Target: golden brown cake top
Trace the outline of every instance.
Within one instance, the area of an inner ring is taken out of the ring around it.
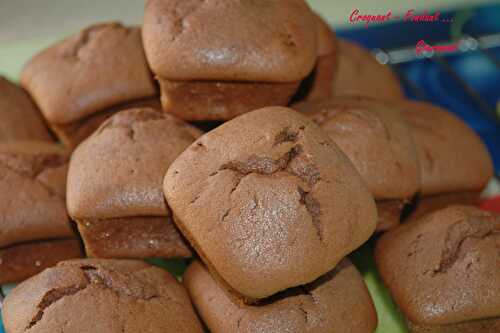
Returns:
[[[486,185],[493,175],[493,164],[487,148],[476,133],[463,121],[451,113],[439,107],[424,102],[400,101],[399,105],[410,126],[417,148],[421,172],[422,194],[427,195],[449,192],[466,191],[481,191]]]
[[[40,112],[36,107],[27,93],[20,87],[0,76],[0,141],[25,140],[36,140],[49,142],[53,141],[45,124]]]
[[[23,86],[31,95],[49,123],[61,124],[73,123],[98,112],[119,104],[156,95],[156,89],[144,55],[141,38],[141,33],[139,27],[127,27],[117,23],[102,23],[85,28],[80,32],[61,41],[40,52],[25,65],[21,75],[21,82]]]
[[[373,303],[361,275],[354,266],[347,259],[340,262],[335,269],[309,284],[297,288],[293,288],[273,296],[258,305],[242,305],[231,297],[214,279],[203,265],[198,261],[194,261],[184,274],[183,281],[199,314],[212,332],[228,333],[233,332],[245,333],[260,332],[290,332],[313,333],[347,332],[358,333],[373,333],[377,325],[377,317]]]
[[[370,237],[375,228],[377,216],[373,198],[361,177],[349,160],[316,124],[295,110],[279,107],[270,107],[248,113],[229,121],[199,138],[172,163],[165,177],[164,188],[167,201],[173,212],[176,223],[210,267],[236,292],[250,300],[265,297],[287,288],[310,282],[330,270],[347,254],[358,247]]]
[[[337,38],[337,65],[334,79],[333,92],[334,96],[341,96],[345,95],[354,96],[366,96],[376,98],[391,100],[398,100],[405,97],[404,92],[397,77],[388,66],[380,64],[371,53],[367,49],[356,43],[342,38]]]
[[[420,187],[420,171],[415,144],[410,130],[400,109],[391,103],[364,97],[336,97],[326,99],[304,102],[292,106],[302,112],[320,126],[350,159],[367,184],[376,199],[402,199],[409,198],[416,194]]]
[[[141,261],[127,260],[101,260],[83,259],[66,261],[46,270],[18,285],[6,298],[2,310],[6,330],[13,333],[30,332],[36,333],[60,331],[62,326],[66,332],[121,333],[134,333],[143,331],[158,332],[201,333],[203,331],[184,288],[176,279],[163,269],[149,265]]]
[[[375,257],[379,273],[402,312],[412,322],[422,325],[433,325],[456,324],[462,322],[498,317],[500,313],[500,272],[499,268],[500,256],[498,245],[500,241],[500,218],[498,214],[486,212],[471,206],[451,206],[430,214],[417,221],[405,224],[385,234],[377,243]]]
[[[74,236],[66,210],[66,203],[65,198],[68,155],[60,145],[40,142],[17,141],[0,144],[0,248],[18,243],[29,241],[64,238]]]
[[[142,216],[165,216],[169,215],[165,202],[162,188],[163,178],[169,166],[185,148],[201,135],[201,131],[190,125],[168,114],[149,108],[137,108],[119,112],[104,122],[98,130],[78,147],[72,155],[68,177],[68,210],[73,219],[97,219]]]
[[[303,79],[313,68],[317,53],[316,23],[314,15],[304,0],[285,0],[263,1],[244,0],[240,1],[212,0],[147,0],[143,29],[143,40],[148,61],[154,73],[163,79],[176,80],[213,80],[236,81],[291,82]]]

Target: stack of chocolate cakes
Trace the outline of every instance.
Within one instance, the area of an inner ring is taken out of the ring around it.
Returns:
[[[474,208],[494,169],[486,148],[474,132],[448,111],[425,103],[407,101],[393,72],[375,61],[366,49],[337,37],[304,0],[250,1],[204,0],[146,0],[143,27],[128,27],[116,22],[96,24],[42,51],[27,63],[21,75],[21,86],[0,79],[0,283],[20,283],[4,300],[2,312],[6,333],[91,332],[214,332],[368,333],[377,330],[377,313],[362,276],[348,256],[367,242],[376,242],[375,257],[380,274],[412,332],[500,332],[500,216]],[[178,280],[166,271],[145,262],[149,258],[181,258],[190,265]]]

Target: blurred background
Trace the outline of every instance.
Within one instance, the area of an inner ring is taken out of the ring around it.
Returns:
[[[379,61],[390,66],[398,74],[410,98],[425,100],[441,105],[453,111],[470,124],[484,139],[494,157],[497,173],[500,168],[500,1],[448,0],[426,0],[412,1],[390,0],[381,1],[365,0],[308,0],[311,6],[331,24],[339,36],[356,41],[371,49]],[[141,24],[143,13],[144,0],[0,0],[0,74],[16,80],[23,65],[34,53],[50,44],[91,24],[100,21],[119,20],[131,24]],[[431,45],[455,43],[460,46],[458,52],[447,54],[426,53],[416,58],[415,45],[420,39]],[[387,23],[355,24],[349,23],[349,17],[355,8],[363,15],[384,15],[391,11],[394,16],[400,15],[401,19],[391,20]],[[414,10],[415,14],[435,14],[438,10],[445,21],[416,23],[403,22],[402,16],[409,10]]]
[[[379,61],[390,66],[398,74],[410,98],[427,100],[450,109],[471,125],[485,140],[494,157],[496,168],[500,169],[500,1],[442,0],[403,1],[397,0],[375,1],[363,0],[308,0],[311,6],[327,20],[341,37],[356,41],[371,49]],[[142,20],[144,0],[116,0],[112,1],[94,0],[0,0],[0,74],[16,80],[23,65],[35,52],[68,35],[78,31],[83,27],[99,21],[119,20],[129,24],[140,24]],[[415,46],[420,39],[431,45],[455,43],[460,46],[458,52],[443,55],[428,53],[416,57]],[[362,23],[354,24],[348,20],[355,8],[363,15],[384,15],[390,12],[402,19],[393,19],[385,23],[372,23],[366,26]],[[439,11],[441,20],[437,22],[404,22],[403,17],[411,9],[416,14],[434,14]]]
[[[142,20],[143,0],[116,0],[112,1],[94,0],[0,0],[0,44],[2,48],[16,42],[37,39],[43,39],[49,36],[59,37],[78,30],[83,26],[102,20],[121,20],[127,23],[140,23]],[[389,9],[394,13],[404,13],[409,9],[424,10],[447,9],[487,3],[492,3],[496,1],[454,0],[426,0],[412,1],[390,0],[383,1],[365,0],[308,0],[311,6],[325,17],[335,28],[348,24],[348,18],[353,9],[358,9],[362,12],[372,14],[385,14]]]
[[[44,39],[50,36],[59,37],[78,30],[83,26],[102,20],[121,20],[127,23],[141,23],[143,11],[143,0],[116,0],[112,1],[94,0],[83,1],[79,0],[0,0],[0,44],[3,48],[17,42],[38,39]],[[390,9],[394,14],[403,13],[410,9],[414,9],[418,11],[427,10],[432,11],[436,9],[442,10],[499,2],[491,0],[482,1],[468,0],[426,0],[412,1],[390,0],[383,1],[363,0],[308,0],[309,4],[317,11],[321,13],[334,27],[340,27],[348,24],[348,17],[354,9],[358,9],[362,12],[372,14],[384,14]]]

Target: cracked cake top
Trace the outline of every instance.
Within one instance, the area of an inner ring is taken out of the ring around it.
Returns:
[[[201,135],[202,131],[168,114],[159,112],[150,108],[137,108],[119,112],[102,124],[99,129],[76,149],[72,156],[68,178],[68,210],[73,219],[99,219],[144,216],[169,216],[162,189],[162,181],[168,167],[182,151]]]
[[[0,141],[23,140],[36,140],[49,142],[53,141],[44,123],[40,113],[27,93],[20,87],[12,83],[0,75]]]
[[[65,198],[68,154],[60,145],[41,142],[25,141],[17,141],[0,144],[0,212],[0,248],[18,243],[37,240],[44,240],[69,237],[74,237],[67,212]]]
[[[146,0],[143,30],[143,38],[147,58],[153,72],[162,79],[175,80],[212,80],[278,82],[293,82],[301,80],[311,72],[315,63],[317,51],[316,21],[314,15],[304,0],[285,0],[263,1],[245,0],[237,1],[215,0]]]
[[[398,101],[398,104],[403,111],[412,131],[415,141],[421,169],[421,194],[428,195],[446,192],[467,191],[481,191],[486,185],[493,175],[493,164],[487,148],[480,138],[467,124],[451,113],[439,107],[424,102]]]
[[[415,144],[409,128],[400,110],[388,103],[370,98],[360,97],[337,97],[299,103],[293,106],[311,119],[330,135],[330,137],[350,159],[367,184],[376,199],[388,199],[409,198],[416,194],[420,187],[420,173]]]
[[[500,215],[482,211],[474,207],[462,206],[452,206],[433,213],[417,221],[406,224],[384,235],[377,244],[375,255],[377,266],[384,283],[390,291],[395,301],[406,317],[415,323],[425,325],[445,325],[500,316],[500,271],[499,267],[500,257]]]
[[[348,259],[344,259],[334,269],[310,284],[290,289],[266,299],[263,304],[253,305],[242,305],[231,297],[214,279],[202,264],[198,261],[194,261],[184,274],[183,281],[200,316],[212,332],[225,333],[282,332],[321,333],[342,332],[365,333],[372,333],[377,325],[377,317],[373,303],[361,275]]]
[[[360,176],[347,158],[319,127],[304,116],[290,109],[278,107],[270,107],[248,113],[224,124],[201,137],[179,156],[169,168],[164,181],[164,189],[168,204],[172,209],[176,223],[208,265],[232,291],[249,301],[268,296],[285,289],[310,282],[330,270],[346,255],[366,241],[374,231],[377,216],[373,198]]]
[[[49,122],[57,124],[66,124],[75,122],[93,114],[119,104],[156,95],[156,89],[144,55],[140,29],[136,27],[125,27],[118,23],[104,23],[91,26],[72,36],[42,51],[30,60],[25,66],[21,75],[21,82],[23,86],[31,95]]]
[[[176,279],[166,271],[140,261],[128,260],[101,260],[83,259],[63,262],[54,267],[50,268],[18,285],[6,298],[3,305],[2,313],[7,331],[13,333],[29,332],[36,333],[60,331],[63,326],[65,332],[122,333],[151,332],[169,332],[190,333],[203,332],[186,292]]]

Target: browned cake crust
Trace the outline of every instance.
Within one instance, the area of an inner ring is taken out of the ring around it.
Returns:
[[[379,213],[379,223],[377,227],[378,231],[387,230],[398,225],[402,211],[420,189],[420,170],[416,147],[409,127],[397,104],[364,97],[337,97],[304,102],[292,106],[302,112],[328,133],[330,137],[342,150],[352,162],[367,184],[377,202]]]
[[[122,111],[109,118],[97,131],[77,148],[72,156],[68,178],[68,210],[73,219],[77,221],[86,248],[93,257],[128,257],[141,258],[154,256],[168,256],[191,255],[182,241],[169,218],[170,213],[165,203],[162,188],[163,177],[170,163],[190,144],[202,134],[199,130],[168,114],[160,113],[153,109],[143,108]]]
[[[52,268],[48,269],[17,286],[5,299],[2,311],[6,331],[10,333],[19,333],[28,331],[33,333],[64,332],[95,333],[160,333],[167,332],[194,333],[203,332],[200,322],[197,318],[186,291],[178,281],[166,271],[140,261],[124,260],[98,260],[84,259],[63,262]]]
[[[400,84],[398,79],[389,67],[384,65],[380,64],[368,50],[358,44],[341,38],[337,38],[338,61],[336,66],[333,87],[333,95],[338,96],[348,95],[351,96],[365,96],[382,99],[393,100],[399,100],[405,97],[404,92]]]
[[[140,28],[134,27],[125,27],[118,23],[104,23],[91,26],[72,36],[42,51],[29,61],[24,68],[21,77],[22,85],[31,95],[51,126],[67,125],[76,123],[94,114],[123,103],[156,96],[157,92],[149,69],[146,61],[142,45]]]
[[[27,93],[20,87],[12,83],[0,75],[0,141],[29,140],[45,141],[49,142],[53,141],[39,111],[34,104]]]
[[[395,105],[376,99],[361,97],[336,97],[332,98],[305,102],[294,105],[294,108],[303,113],[320,126],[349,158],[366,182],[377,200],[411,198],[420,188],[420,175],[416,147],[408,125],[399,108]]]
[[[165,196],[174,214],[175,222],[208,266],[231,291],[249,301],[266,297],[287,288],[311,282],[334,267],[341,259],[368,239],[375,229],[376,212],[372,196],[354,167],[347,158],[318,126],[304,116],[290,109],[277,107],[253,111],[226,123],[201,137],[179,156],[169,168],[164,181]]]
[[[169,212],[165,203],[162,190],[162,183],[164,175],[169,166],[185,148],[201,135],[201,131],[168,114],[161,113],[149,108],[123,110],[110,118],[87,140],[76,149],[72,156],[68,178],[68,208],[70,215],[76,219],[100,219],[139,216],[168,216]]]
[[[498,328],[498,319],[500,315],[500,272],[498,265],[500,258],[498,247],[500,240],[500,215],[482,211],[472,206],[451,206],[428,215],[420,220],[405,224],[383,235],[376,246],[375,259],[379,273],[397,305],[415,332],[471,332],[474,328],[476,333],[493,332],[493,327]]]
[[[247,112],[270,105],[287,105],[296,91],[300,82],[298,81],[290,83],[263,83],[208,81],[174,81],[159,79],[161,90],[161,98],[163,109],[168,112],[173,114],[181,119],[193,121],[208,120],[228,120]]]
[[[451,205],[461,205],[478,206],[480,202],[480,192],[455,192],[451,193],[436,194],[427,196],[420,196],[414,203],[415,206],[410,215],[405,220],[405,222],[409,222],[418,220],[431,212],[445,208]]]
[[[500,318],[492,318],[488,319],[466,322],[457,324],[434,326],[417,325],[408,321],[408,328],[411,333],[496,333],[500,332]]]
[[[37,274],[45,269],[53,266],[62,261],[82,257],[83,254],[80,242],[75,239],[62,239],[60,240],[50,240],[24,243],[3,248],[0,248],[0,284],[13,283],[22,281],[32,276]]]
[[[160,84],[163,109],[185,120],[228,120],[247,112],[270,105],[287,105],[297,90],[301,80],[311,73],[317,58],[317,38],[315,17],[306,2],[302,0],[280,0],[269,2],[229,2],[221,0],[200,1],[196,0],[150,0],[146,2],[143,35],[145,50],[150,66]]]
[[[493,175],[493,164],[486,147],[476,133],[461,120],[451,113],[439,107],[424,102],[398,101],[411,128],[416,143],[421,169],[422,185],[421,192],[423,196],[453,192],[481,192]]]
[[[296,82],[307,76],[313,68],[317,53],[317,40],[314,15],[304,0],[276,0],[271,2],[251,1],[230,2],[223,0],[202,1],[198,0],[146,0],[143,34],[144,45],[147,58],[154,74],[161,79],[177,81],[196,81],[201,80],[222,81],[269,82]]]
[[[146,107],[161,111],[161,106],[159,98],[151,98],[149,99],[139,100],[127,103],[99,112],[73,123],[67,124],[50,124],[51,128],[63,144],[72,150],[88,137],[96,130],[98,129],[101,124],[117,112],[132,108],[141,108]]]
[[[39,142],[14,142],[0,144],[0,248],[24,242],[47,239],[75,237],[66,210],[65,194],[66,184],[67,162],[68,157],[65,151],[59,145]]]
[[[313,79],[312,84],[306,98],[306,100],[320,99],[332,96],[333,92],[333,86],[335,71],[337,63],[337,43],[335,34],[328,24],[320,16],[316,14],[317,20],[318,48],[318,55],[314,71],[311,75],[313,75]]]
[[[244,333],[258,332],[319,333],[341,332],[364,333],[373,333],[377,325],[377,317],[374,306],[362,277],[353,265],[347,260],[342,260],[335,269],[311,283],[273,296],[259,305],[244,305],[232,299],[222,287],[217,284],[208,271],[199,261],[193,262],[184,275],[183,281],[200,316],[212,332],[225,333],[239,332]]]
[[[78,221],[78,229],[85,242],[85,248],[87,256],[99,258],[145,258],[160,257],[164,258],[183,257],[192,257],[191,251],[176,228],[170,217],[131,217],[129,218],[120,218],[97,220],[84,220]]]

